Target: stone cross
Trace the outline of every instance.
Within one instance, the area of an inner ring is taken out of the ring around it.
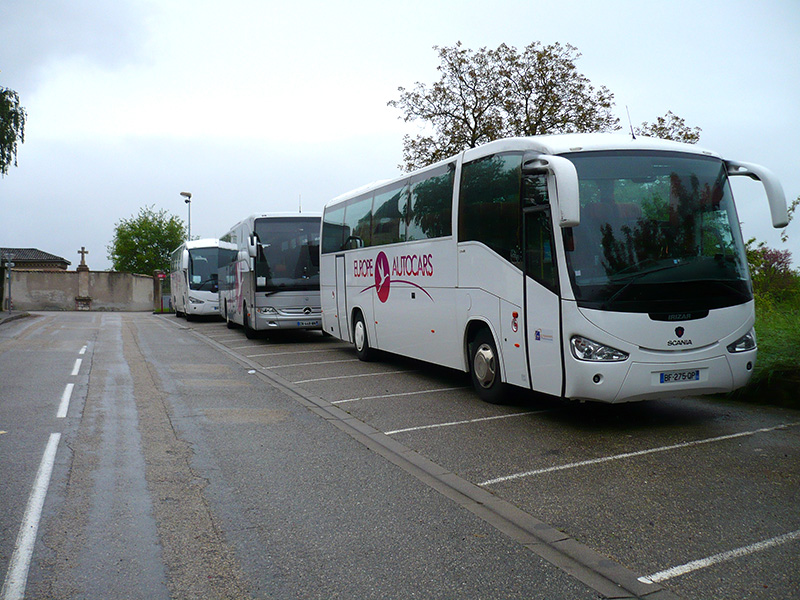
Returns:
[[[82,246],[78,253],[81,254],[81,261],[80,266],[86,266],[85,259],[85,255],[89,253],[90,252],[84,249],[86,248]]]

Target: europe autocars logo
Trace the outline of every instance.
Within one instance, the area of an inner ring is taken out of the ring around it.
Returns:
[[[374,260],[358,258],[353,261],[353,274],[355,278],[373,276],[374,284],[362,289],[361,294],[374,288],[377,296],[381,303],[387,302],[392,284],[405,284],[421,290],[428,298],[433,299],[425,288],[412,281],[396,278],[409,276],[420,277],[430,277],[434,274],[432,255],[420,255],[412,254],[393,257],[391,264],[385,252],[381,251]]]

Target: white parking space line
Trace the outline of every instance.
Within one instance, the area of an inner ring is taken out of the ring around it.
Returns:
[[[477,423],[481,422],[535,414],[547,411],[528,411],[524,412],[492,416],[472,419],[419,426],[383,432],[388,435],[428,429],[446,427],[460,425]]]
[[[705,558],[692,561],[683,565],[678,566],[644,577],[640,577],[639,581],[646,584],[661,582],[670,579],[717,564],[752,554],[796,540],[800,538],[800,529],[789,533],[743,547],[721,553]]]
[[[296,354],[323,353],[321,352],[334,352],[339,349],[322,349],[320,350],[305,350],[297,351],[277,352],[263,353],[250,355],[246,355],[246,358],[266,357],[273,356],[280,356]]]
[[[798,426],[800,422],[794,422],[776,426],[710,438],[698,440],[632,452],[598,458],[567,464],[548,467],[504,476],[488,480],[478,484],[480,486],[486,486],[507,481],[553,472],[614,461],[637,457],[650,454],[668,451],[734,439]]]
[[[82,363],[82,359],[76,359],[73,369],[71,373],[71,376],[75,376],[79,374],[80,368]]]
[[[374,377],[395,374],[417,372],[414,370],[401,370],[397,371],[389,371],[383,372],[362,374],[338,376],[301,380],[293,382],[295,384],[324,381],[365,377]]]
[[[460,386],[458,387],[439,388],[435,389],[425,390],[410,392],[405,392],[379,395],[373,396],[359,397],[340,400],[335,401],[331,401],[331,404],[339,404],[365,400],[381,399],[406,396],[426,394],[440,392],[469,389],[469,386]]]
[[[51,477],[61,433],[52,433],[50,437],[40,464],[28,502],[25,510],[0,596],[1,600],[23,600],[31,560],[43,506]]]
[[[84,345],[79,352],[79,355],[84,355],[87,349],[87,347],[88,346]]]
[[[74,387],[74,383],[68,383],[65,387],[56,416],[58,418],[64,418],[67,416],[70,400]]]
[[[346,359],[342,360],[320,361],[300,363],[295,363],[283,365],[268,366],[262,367],[265,369],[276,369],[292,367],[306,366],[313,365],[330,364],[352,362],[359,362],[359,359]]]

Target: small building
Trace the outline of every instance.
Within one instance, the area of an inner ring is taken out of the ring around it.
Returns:
[[[15,270],[49,270],[66,271],[71,263],[71,262],[61,257],[33,248],[8,248],[2,247],[0,250],[0,261],[4,268],[7,257],[11,255]]]

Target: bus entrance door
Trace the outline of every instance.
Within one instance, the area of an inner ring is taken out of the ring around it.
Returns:
[[[563,373],[561,354],[560,303],[552,229],[551,210],[547,205],[524,210],[525,262],[525,323],[532,390],[552,395],[561,396]]]
[[[337,338],[350,341],[350,337],[349,333],[346,297],[346,280],[345,255],[337,255],[335,258],[335,263],[336,283],[335,287],[336,291],[336,304],[337,322],[339,329]]]

